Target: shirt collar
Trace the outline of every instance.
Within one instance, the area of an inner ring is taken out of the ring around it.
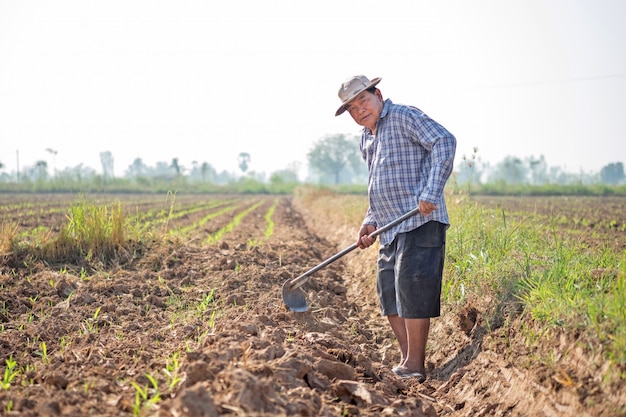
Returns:
[[[379,118],[380,119],[384,118],[388,113],[391,106],[393,104],[391,100],[390,99],[386,99],[384,102],[384,105],[380,115]]]

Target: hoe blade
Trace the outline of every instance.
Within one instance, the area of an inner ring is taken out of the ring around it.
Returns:
[[[282,289],[282,293],[283,301],[291,311],[298,312],[306,312],[308,309],[307,303],[304,292],[299,286],[295,288],[290,280],[284,283]]]

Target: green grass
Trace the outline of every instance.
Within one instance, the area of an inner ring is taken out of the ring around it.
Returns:
[[[579,340],[590,349],[601,349],[603,357],[622,365],[626,364],[626,254],[609,246],[588,246],[559,227],[556,221],[543,222],[531,213],[512,222],[507,218],[506,213],[465,202],[450,207],[452,227],[448,231],[446,277],[444,281],[443,299],[445,303],[462,304],[469,300],[484,300],[486,296],[493,298],[490,306],[494,316],[506,304],[521,303],[525,315],[534,321],[538,327],[537,332],[552,331],[579,335]]]

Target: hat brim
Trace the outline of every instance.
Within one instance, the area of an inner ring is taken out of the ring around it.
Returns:
[[[373,79],[372,79],[369,85],[358,92],[344,102],[337,110],[334,116],[338,116],[342,114],[346,111],[348,106],[361,92],[373,87],[377,85],[382,79],[382,77],[377,77]]]

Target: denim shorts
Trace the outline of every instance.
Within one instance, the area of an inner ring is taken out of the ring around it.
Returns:
[[[377,275],[377,289],[382,315],[386,316],[398,314],[401,318],[425,318],[438,317],[440,313],[440,301],[445,252],[445,244],[446,232],[448,225],[435,221],[430,221],[412,231],[398,234],[392,243],[379,249]]]

